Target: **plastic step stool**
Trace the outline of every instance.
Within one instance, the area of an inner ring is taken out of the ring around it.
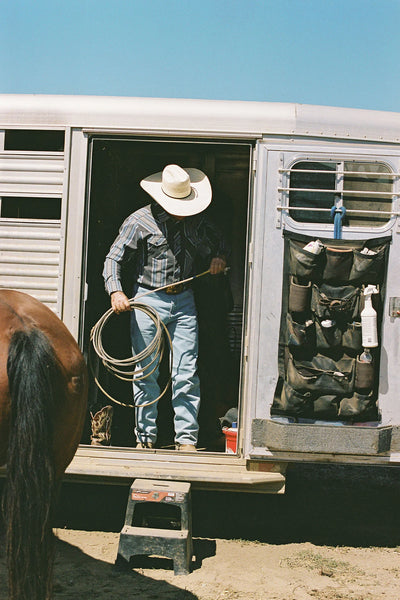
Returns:
[[[125,522],[120,534],[116,565],[121,567],[129,563],[130,559],[136,555],[148,556],[153,555],[162,556],[173,560],[174,575],[190,574],[193,553],[190,484],[182,482],[173,482],[156,480],[136,479],[131,487],[127,506]],[[171,528],[151,527],[154,521],[158,522],[168,520],[167,512],[173,515],[179,514],[178,521],[172,519],[169,523],[178,528]],[[152,513],[146,522],[146,512]],[[166,511],[167,505],[173,511]],[[139,519],[140,525],[136,524]],[[147,511],[142,509],[152,509]]]

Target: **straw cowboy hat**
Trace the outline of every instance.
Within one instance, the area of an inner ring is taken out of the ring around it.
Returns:
[[[193,168],[182,168],[177,165],[172,164],[166,166],[162,172],[158,172],[143,179],[140,183],[141,187],[166,211],[170,214],[183,217],[198,214],[207,208],[211,201],[212,195],[212,189],[208,178],[201,170]]]

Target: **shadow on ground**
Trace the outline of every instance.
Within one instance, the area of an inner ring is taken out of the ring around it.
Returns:
[[[400,470],[392,467],[368,468],[361,467],[298,465],[288,469],[285,495],[272,495],[245,493],[192,491],[193,515],[193,537],[202,538],[245,539],[277,544],[309,541],[315,544],[357,546],[400,546],[400,513],[398,509],[400,492]],[[78,529],[119,532],[123,525],[129,486],[106,486],[63,483],[57,516],[57,526]]]
[[[75,546],[57,539],[57,549],[54,582],[54,600],[75,600],[79,598],[85,598],[108,597],[114,600],[124,600],[131,597],[140,598],[162,598],[174,600],[196,600],[197,596],[186,590],[181,589],[163,580],[155,580],[145,576],[134,570],[124,573],[116,571],[113,565],[90,557]],[[63,560],[63,565],[58,569],[59,560]],[[62,574],[62,578],[58,578],[58,570]]]
[[[53,582],[53,600],[75,600],[83,598],[87,599],[108,597],[114,600],[125,600],[129,598],[141,598],[145,600],[160,598],[174,600],[197,600],[197,596],[189,591],[175,586],[163,580],[158,580],[147,577],[132,568],[125,572],[118,572],[112,564],[91,557],[75,546],[58,539],[56,539],[56,555]],[[2,544],[0,552],[0,600],[8,600],[4,548]],[[138,565],[147,568],[170,568],[165,564],[152,564],[148,558],[148,564]],[[3,544],[3,539],[0,535],[0,542]]]

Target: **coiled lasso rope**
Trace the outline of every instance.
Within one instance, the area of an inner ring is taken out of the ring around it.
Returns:
[[[91,345],[105,368],[119,379],[132,382],[142,380],[150,376],[158,367],[163,357],[165,350],[165,339],[167,340],[169,349],[169,371],[171,372],[173,360],[172,342],[168,330],[155,309],[145,304],[138,303],[138,300],[148,295],[171,287],[188,283],[198,278],[210,273],[210,269],[199,274],[172,284],[163,286],[139,295],[134,298],[129,299],[131,310],[139,310],[145,313],[153,322],[155,326],[155,334],[149,345],[136,355],[122,359],[118,359],[109,355],[103,347],[102,338],[104,328],[108,322],[115,314],[112,308],[105,312],[93,327],[90,336]],[[129,404],[116,399],[104,389],[95,373],[92,359],[91,348],[89,348],[88,362],[94,381],[105,396],[115,403],[125,407],[135,408],[135,403]],[[159,401],[167,391],[171,382],[171,376],[169,376],[167,383],[158,397],[150,402],[140,404],[141,407],[149,406]],[[152,356],[148,364],[143,367],[141,363]]]

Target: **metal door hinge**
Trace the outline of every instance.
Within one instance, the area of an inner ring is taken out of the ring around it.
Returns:
[[[248,349],[249,351],[248,342],[248,335],[245,335],[244,342],[243,356],[244,360],[248,361]]]
[[[252,267],[254,255],[254,247],[253,242],[249,242],[248,249],[248,265]]]
[[[257,149],[255,149],[253,150],[252,159],[252,172],[255,173],[257,168],[257,153],[258,155]]]

